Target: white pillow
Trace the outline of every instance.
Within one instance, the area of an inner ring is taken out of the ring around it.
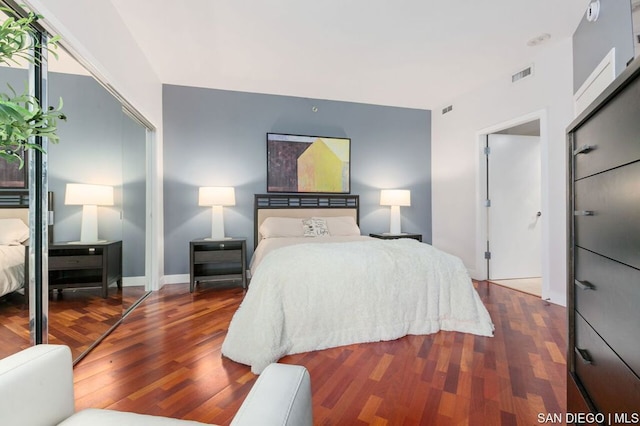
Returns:
[[[327,236],[331,235],[327,226],[326,221],[322,218],[318,218],[312,217],[312,218],[303,219],[304,235],[306,237]]]
[[[0,219],[0,245],[19,245],[29,238],[29,230],[22,220],[15,218],[7,218],[3,219]]]
[[[349,216],[341,216],[337,217],[321,217],[326,221],[328,228],[329,232],[331,236],[357,236],[361,235],[361,231],[356,222],[354,218]]]
[[[263,238],[294,237],[304,237],[302,218],[269,217],[265,219],[259,228],[259,232]]]

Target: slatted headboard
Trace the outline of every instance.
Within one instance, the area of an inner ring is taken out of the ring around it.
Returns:
[[[29,195],[28,191],[9,191],[5,192],[0,192],[0,218],[20,218],[28,227],[29,219]]]
[[[352,216],[359,223],[359,195],[327,194],[255,194],[254,203],[254,249],[258,244],[260,239],[259,228],[263,221],[268,217],[290,217],[299,218],[317,216],[327,217],[344,216]]]
[[[0,191],[0,218],[20,218],[28,227],[29,223],[29,190],[21,190],[15,191]],[[53,192],[48,192],[49,216],[49,224],[48,228],[49,242],[53,241]]]

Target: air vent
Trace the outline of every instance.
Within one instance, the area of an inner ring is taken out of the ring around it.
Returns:
[[[452,111],[452,105],[450,105],[442,109],[442,113],[443,115],[451,111]]]
[[[528,66],[528,67],[512,75],[512,83],[514,83],[527,77],[531,76],[533,73],[533,66]]]

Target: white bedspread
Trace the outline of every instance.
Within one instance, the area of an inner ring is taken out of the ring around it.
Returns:
[[[0,245],[0,296],[7,294],[23,287],[24,278],[25,246],[21,245],[10,246]]]
[[[269,364],[286,355],[356,343],[396,339],[409,334],[428,334],[443,330],[452,330],[486,336],[493,336],[493,324],[473,285],[460,259],[411,239],[387,240],[373,240],[357,242],[296,245],[277,249],[264,258],[252,279],[250,288],[232,320],[222,348],[222,354],[235,361],[251,366],[252,371],[258,374]]]

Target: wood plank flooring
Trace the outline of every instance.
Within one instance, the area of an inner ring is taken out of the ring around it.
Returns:
[[[285,357],[280,362],[305,365],[311,375],[315,425],[537,425],[538,413],[558,413],[566,410],[565,348],[566,344],[566,309],[543,301],[536,297],[480,281],[477,288],[496,326],[495,336],[491,338],[452,332],[442,332],[427,336],[408,336],[394,341],[353,345]],[[242,290],[205,288],[193,294],[189,294],[188,285],[168,285],[151,295],[125,319],[123,323],[75,367],[76,408],[98,407],[195,420],[207,423],[228,424],[256,379],[248,367],[221,357],[220,348],[229,323],[243,296]]]
[[[122,317],[123,306],[130,306],[145,294],[144,287],[127,287],[123,290],[118,289],[114,284],[109,289],[109,298],[102,298],[101,288],[73,289],[66,289],[61,292],[53,291],[49,293],[49,343],[56,344],[65,344],[71,348],[73,359],[77,358],[84,352],[112,326]],[[0,359],[31,345],[31,338],[29,334],[29,315],[28,306],[22,294],[16,292],[0,297]]]

